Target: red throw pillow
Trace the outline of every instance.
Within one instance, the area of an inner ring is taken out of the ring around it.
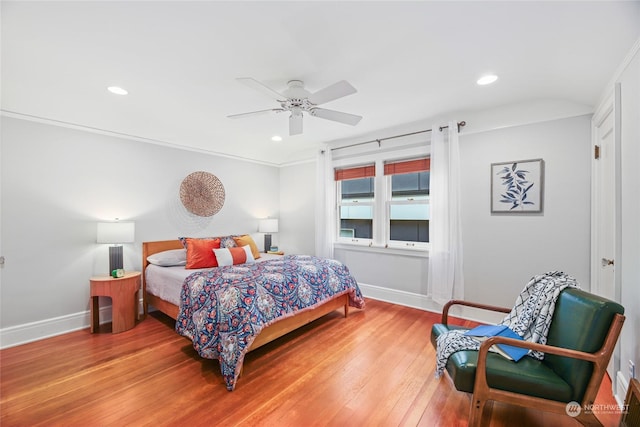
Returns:
[[[186,238],[187,246],[187,263],[185,267],[187,269],[204,268],[217,267],[218,265],[213,249],[220,249],[221,239],[208,239]]]

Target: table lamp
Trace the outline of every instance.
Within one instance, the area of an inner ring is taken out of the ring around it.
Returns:
[[[134,243],[135,227],[134,222],[117,222],[101,222],[97,224],[97,243],[113,244],[109,248],[109,273],[119,269],[123,269],[123,248],[122,243]]]
[[[271,233],[278,233],[278,219],[274,218],[267,218],[265,219],[259,219],[259,227],[258,231],[262,233],[266,233],[264,236],[264,251],[266,252],[271,249],[272,238]]]

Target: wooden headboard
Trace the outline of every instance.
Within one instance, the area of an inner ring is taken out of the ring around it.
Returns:
[[[174,249],[183,249],[184,247],[180,240],[167,240],[163,241],[142,242],[143,270],[143,274],[148,264],[147,257],[153,254],[164,251]],[[144,273],[143,276],[144,279]]]
[[[184,247],[181,241],[176,239],[176,240],[155,241],[142,243],[142,276],[142,283],[144,312],[146,316],[147,311],[148,295],[147,297],[146,289],[145,272],[146,268],[149,264],[147,257],[153,254],[164,251],[174,249],[183,249]]]

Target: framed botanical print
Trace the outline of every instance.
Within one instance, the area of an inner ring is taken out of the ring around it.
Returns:
[[[491,213],[542,213],[543,207],[544,159],[532,159],[491,164]]]

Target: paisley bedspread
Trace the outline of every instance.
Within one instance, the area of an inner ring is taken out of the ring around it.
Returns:
[[[248,264],[214,268],[207,271],[194,273],[187,278],[182,286],[180,310],[176,323],[176,332],[192,340],[194,348],[202,357],[212,359],[217,358],[228,390],[233,390],[246,353],[256,336],[267,326],[281,319],[295,315],[302,311],[309,310],[338,295],[348,293],[350,306],[364,309],[364,300],[356,282],[346,266],[335,260],[299,255],[288,255],[281,258]]]

